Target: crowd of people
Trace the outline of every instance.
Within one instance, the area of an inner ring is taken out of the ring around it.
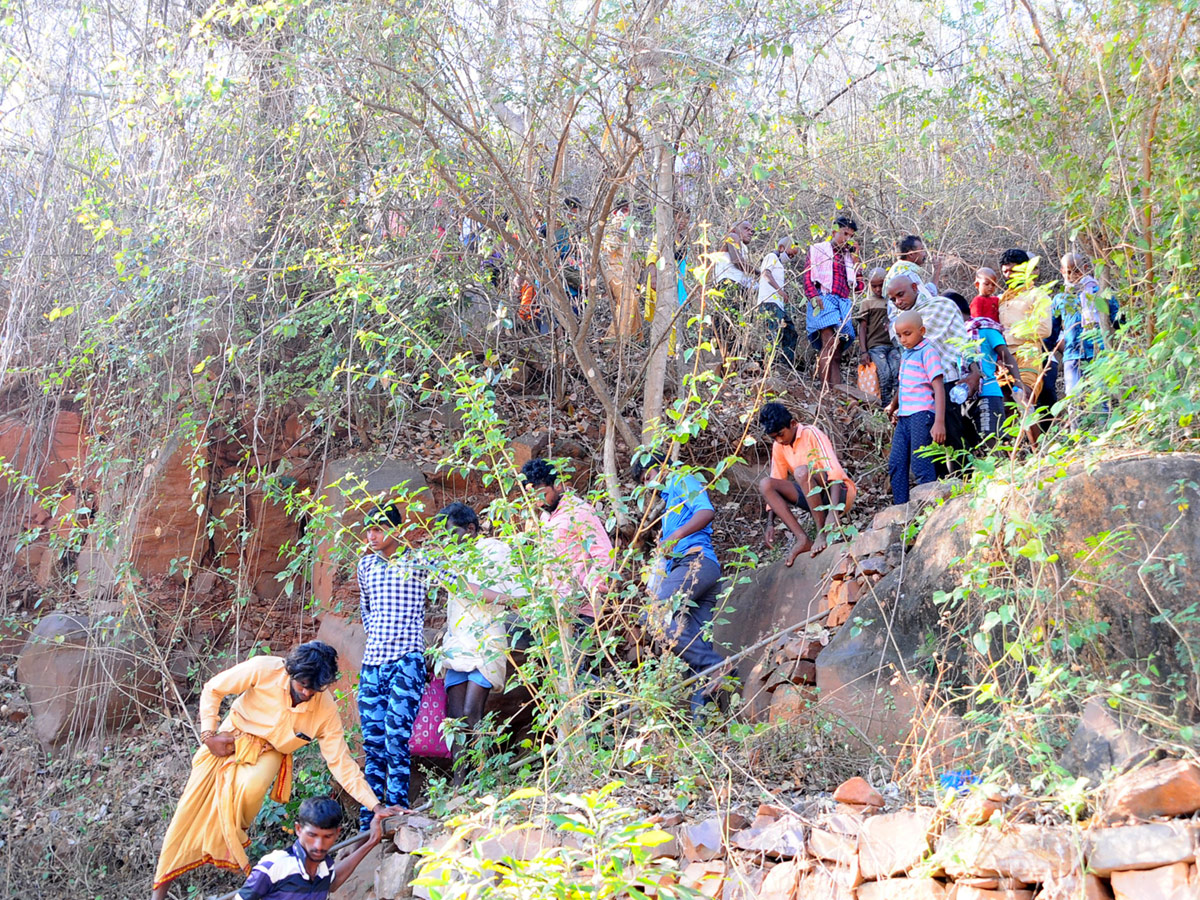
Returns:
[[[366,640],[356,692],[365,763],[361,770],[349,752],[336,704],[327,689],[339,676],[336,650],[315,640],[295,647],[286,658],[261,655],[234,666],[205,683],[200,704],[200,749],[165,837],[152,892],[161,900],[175,877],[206,863],[250,873],[241,898],[316,894],[339,881],[361,856],[334,871],[323,855],[340,820],[329,803],[305,801],[292,850],[277,851],[250,870],[246,835],[268,793],[282,803],[290,797],[292,753],[315,740],[336,782],[361,805],[360,824],[377,841],[381,819],[409,806],[410,739],[431,671],[444,678],[446,715],[470,733],[482,722],[491,691],[504,688],[510,656],[532,632],[516,613],[534,585],[552,598],[569,677],[592,677],[609,607],[621,581],[613,541],[593,504],[564,483],[551,460],[532,459],[519,472],[537,517],[523,537],[537,547],[537,573],[523,573],[512,543],[485,534],[478,511],[457,501],[436,516],[439,554],[409,544],[401,507],[386,503],[369,514],[356,573]],[[1117,312],[1082,256],[1072,252],[1061,259],[1061,289],[1051,298],[1036,286],[1036,261],[1020,248],[1004,251],[996,269],[978,268],[973,301],[938,287],[939,271],[917,235],[900,239],[891,265],[864,272],[854,247],[857,223],[838,217],[829,238],[802,251],[792,239],[778,240],[755,269],[749,262],[754,228],[746,221],[732,228],[712,256],[711,283],[719,289],[754,291],[772,335],[768,352],[794,365],[799,334],[793,314],[803,293],[804,330],[817,356],[815,378],[828,386],[841,383],[841,354],[856,343],[861,367],[873,367],[879,395],[895,426],[888,466],[894,503],[907,502],[911,484],[930,482],[962,463],[935,447],[986,453],[1008,417],[1034,441],[1056,404],[1057,354],[1062,354],[1066,393],[1076,392],[1087,367],[1110,342]],[[658,503],[652,520],[657,544],[638,624],[652,643],[680,658],[694,680],[689,703],[697,719],[736,675],[711,639],[711,624],[725,584],[712,532],[716,511],[703,480],[673,462],[661,447],[635,453],[631,475]],[[759,486],[766,518],[765,544],[774,546],[779,520],[792,541],[783,558],[789,567],[801,553],[819,554],[840,535],[859,493],[828,434],[774,401],[757,410],[760,429],[771,442],[770,470]],[[641,282],[628,254],[615,245],[607,271],[614,300],[614,334],[630,336],[642,315],[630,292]],[[447,629],[432,663],[425,632],[427,602],[440,588],[447,596]],[[681,278],[687,273],[686,240],[673,250]],[[459,741],[452,771],[460,782],[465,774]],[[645,282],[647,301],[654,302],[656,264]],[[236,695],[227,715],[220,720],[221,700]],[[554,237],[570,253],[567,236]],[[682,237],[688,221],[676,218]],[[812,520],[807,530],[796,511]]]

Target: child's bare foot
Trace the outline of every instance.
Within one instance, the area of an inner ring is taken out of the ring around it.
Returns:
[[[811,546],[811,556],[815,557],[825,549],[827,545],[827,541],[824,534],[819,534]]]
[[[788,554],[784,566],[791,567],[797,557],[811,548],[812,544],[806,537],[803,541],[799,540],[796,541]]]

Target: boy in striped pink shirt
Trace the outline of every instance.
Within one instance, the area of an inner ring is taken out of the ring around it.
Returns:
[[[887,408],[896,426],[888,462],[894,504],[906,503],[909,498],[910,469],[918,484],[928,483],[937,479],[933,459],[917,454],[920,449],[933,443],[944,444],[946,440],[945,416],[946,400],[943,365],[939,353],[925,338],[925,329],[920,313],[910,310],[901,314],[894,322],[894,329],[903,349],[899,373],[898,389]]]

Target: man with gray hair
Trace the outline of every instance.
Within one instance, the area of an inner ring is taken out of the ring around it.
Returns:
[[[771,344],[789,365],[795,366],[798,332],[787,310],[789,297],[785,289],[785,271],[787,264],[799,255],[799,248],[791,238],[785,237],[778,241],[775,250],[767,253],[762,260],[758,285],[758,306],[765,319],[771,338]]]

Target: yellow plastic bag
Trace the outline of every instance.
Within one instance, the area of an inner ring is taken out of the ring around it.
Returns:
[[[873,396],[878,399],[881,399],[880,387],[877,369],[873,362],[858,365],[857,385],[859,389],[865,393]]]

